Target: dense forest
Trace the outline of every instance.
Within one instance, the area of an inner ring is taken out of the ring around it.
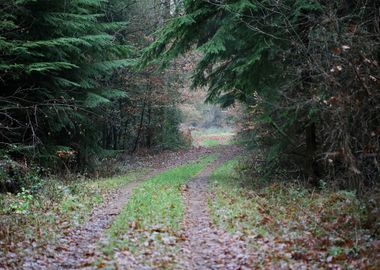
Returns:
[[[1,110],[1,132],[2,154],[8,161],[13,160],[15,166],[22,163],[27,166],[37,164],[47,168],[77,170],[91,169],[95,161],[113,154],[113,151],[136,151],[140,146],[149,147],[173,148],[182,144],[177,128],[180,120],[179,112],[176,106],[178,102],[174,85],[180,74],[179,72],[153,72],[154,66],[139,71],[134,68],[139,57],[139,50],[150,42],[148,34],[156,28],[171,12],[158,4],[150,1],[136,3],[125,1],[7,1],[1,5],[1,81],[2,85]],[[156,18],[157,13],[163,14]],[[142,27],[141,22],[147,23]]]
[[[300,170],[316,185],[320,178],[340,179],[339,186],[359,189],[363,186],[375,184],[379,177],[379,169],[377,161],[379,151],[378,110],[379,97],[378,88],[379,27],[378,23],[379,7],[376,1],[340,1],[329,3],[322,1],[233,1],[190,1],[185,6],[186,14],[170,21],[158,34],[158,39],[146,49],[143,56],[144,62],[157,58],[166,63],[178,55],[196,47],[202,54],[193,77],[194,86],[209,86],[209,99],[227,106],[238,100],[247,105],[247,126],[252,131],[248,135],[252,143],[260,149],[265,158],[270,172],[280,164]]]
[[[380,2],[375,0],[316,0],[1,0],[0,8],[0,269],[302,269],[380,269],[380,68]]]

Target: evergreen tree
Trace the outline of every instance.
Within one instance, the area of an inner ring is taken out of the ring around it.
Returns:
[[[103,124],[102,146],[111,153],[115,150],[136,152],[139,148],[158,149],[178,148],[185,144],[179,131],[180,115],[177,106],[180,98],[176,81],[182,80],[178,77],[183,71],[173,66],[172,70],[160,71],[156,72],[155,66],[153,65],[140,71],[132,69],[123,69],[112,79],[115,81],[120,80],[129,97],[115,100],[111,106],[105,106],[103,115],[108,119]],[[131,3],[127,1],[112,0],[108,8],[109,13],[108,17],[121,19],[127,17],[133,18],[124,31],[118,33],[117,37],[131,42],[136,47],[141,49],[151,43],[149,37],[163,22],[171,16],[170,9],[175,10],[174,4],[169,1],[147,0]]]
[[[110,77],[115,69],[129,65],[131,61],[126,58],[131,51],[130,47],[116,41],[113,34],[126,26],[124,22],[109,22],[104,12],[107,0],[24,0],[20,1],[6,0],[0,4],[0,82],[2,90],[0,94],[0,140],[3,146],[9,147],[11,145],[17,149],[28,147],[33,149],[32,153],[46,152],[50,158],[60,150],[77,150],[83,161],[98,148],[97,132],[99,132],[93,121],[98,105],[109,102],[113,98],[126,95],[124,91],[107,87],[105,83]]]
[[[320,177],[337,177],[337,172],[357,188],[358,178],[371,183],[379,176],[380,170],[377,161],[380,145],[376,132],[378,108],[380,97],[375,90],[379,72],[376,68],[378,61],[379,28],[376,24],[379,19],[379,1],[333,1],[285,0],[281,1],[265,0],[238,0],[216,1],[190,0],[184,2],[184,15],[171,20],[157,33],[155,42],[146,49],[141,65],[159,60],[164,66],[177,56],[195,48],[203,55],[193,76],[194,86],[209,86],[209,100],[219,102],[225,107],[239,100],[246,104],[255,127],[253,141],[265,155],[270,173],[276,172],[284,162],[286,167],[295,166],[296,172],[301,168],[306,176],[313,184],[317,184]],[[355,127],[350,126],[355,121]]]

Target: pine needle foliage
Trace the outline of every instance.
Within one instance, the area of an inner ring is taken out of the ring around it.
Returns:
[[[194,87],[209,85],[209,97],[210,101],[222,94],[230,94],[234,97],[244,101],[250,98],[254,90],[266,95],[273,95],[276,88],[288,78],[284,78],[284,72],[286,65],[278,54],[289,47],[289,41],[284,18],[296,18],[298,10],[311,11],[320,9],[319,5],[313,1],[280,1],[284,4],[278,6],[277,1],[254,1],[250,0],[230,1],[185,1],[185,15],[171,20],[166,26],[157,33],[157,39],[151,46],[146,49],[142,64],[146,64],[150,59],[160,59],[164,65],[180,54],[192,49],[194,44],[203,56],[197,67],[194,76]],[[280,14],[276,16],[273,10],[277,10]],[[285,4],[289,9],[280,7]]]
[[[2,90],[0,94],[0,140],[5,147],[14,144],[33,145],[33,154],[38,154],[39,158],[47,157],[51,162],[57,150],[64,149],[73,149],[79,152],[79,160],[85,161],[92,154],[99,150],[96,135],[98,131],[93,119],[100,104],[109,103],[112,98],[125,96],[124,92],[118,89],[108,88],[105,83],[116,69],[131,65],[130,57],[133,48],[115,39],[115,33],[125,27],[125,22],[110,21],[104,14],[108,1],[104,0],[3,0],[0,5],[0,83]]]
[[[373,116],[379,113],[376,106],[380,101],[376,90],[379,72],[376,66],[379,60],[379,1],[368,1],[254,0],[231,0],[219,1],[185,0],[183,15],[169,21],[156,35],[156,40],[145,50],[140,66],[153,62],[160,62],[164,68],[174,58],[191,50],[198,50],[202,56],[193,75],[193,87],[209,86],[208,100],[228,106],[239,100],[247,105],[247,117],[246,128],[253,129],[251,140],[263,154],[268,166],[266,176],[272,175],[283,166],[297,172],[302,171],[311,184],[317,185],[320,179],[343,177],[342,185],[357,188],[363,183],[375,183],[380,173],[380,168],[377,162],[380,145],[377,129],[378,119]],[[355,129],[350,125],[355,121]]]

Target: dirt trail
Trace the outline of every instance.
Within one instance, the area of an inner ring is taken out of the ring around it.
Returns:
[[[209,166],[196,177],[190,181],[184,194],[186,209],[184,224],[184,228],[187,239],[184,243],[182,249],[184,256],[184,261],[179,263],[181,268],[198,270],[209,269],[250,269],[245,265],[248,258],[247,250],[243,241],[239,240],[239,235],[233,235],[218,229],[213,225],[209,215],[207,202],[208,196],[208,177],[215,168],[238,153],[239,148],[235,147],[229,147],[223,149],[221,158]]]
[[[186,152],[178,154],[169,152],[158,156],[152,156],[148,159],[143,159],[140,165],[144,163],[149,167],[154,169],[136,181],[127,184],[108,195],[103,204],[95,208],[92,213],[88,222],[81,226],[70,229],[62,238],[56,240],[48,246],[38,247],[34,248],[29,255],[25,258],[22,269],[44,270],[67,269],[80,269],[87,268],[91,269],[91,265],[96,254],[96,245],[103,235],[104,230],[109,227],[115,217],[119,214],[123,207],[127,202],[134,189],[143,181],[161,172],[196,159],[205,154],[210,153],[214,151],[204,148],[196,148]]]
[[[208,177],[215,168],[236,155],[241,149],[236,146],[217,147],[217,148],[186,153],[180,158],[173,159],[168,157],[165,162],[158,158],[160,166],[151,166],[156,168],[136,181],[128,184],[109,195],[101,206],[94,209],[89,220],[86,224],[69,230],[63,237],[46,247],[40,247],[33,250],[29,257],[25,259],[22,269],[50,270],[61,269],[94,269],[92,264],[97,255],[97,243],[102,239],[104,230],[109,227],[113,220],[120,212],[122,208],[127,202],[134,189],[138,186],[140,182],[162,171],[199,158],[202,155],[214,152],[220,154],[220,158],[211,164],[197,176],[190,181],[183,193],[186,207],[186,211],[183,226],[185,238],[177,263],[178,269],[196,270],[209,269],[250,269],[246,265],[247,256],[244,242],[239,240],[239,236],[230,234],[214,227],[208,212],[207,200],[208,196]],[[132,269],[145,269],[142,264],[140,268]]]
[[[125,185],[114,193],[113,192],[112,197],[99,207],[94,209],[88,222],[82,226],[71,229],[64,237],[58,240],[59,245],[52,250],[50,249],[45,250],[44,254],[39,253],[29,257],[25,261],[23,265],[23,269],[74,269],[83,267],[90,264],[96,249],[96,244],[103,232],[109,225],[113,219],[121,210],[132,193],[133,189],[137,187],[141,181],[150,177],[158,173],[160,170],[155,170],[142,177],[141,179]]]

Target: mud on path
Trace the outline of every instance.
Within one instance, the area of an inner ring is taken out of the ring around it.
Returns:
[[[208,210],[208,177],[216,167],[235,156],[241,150],[237,147],[225,147],[221,153],[221,157],[189,182],[184,192],[184,196],[186,208],[184,223],[184,232],[187,239],[182,245],[183,261],[179,262],[180,268],[187,269],[201,270],[206,269],[250,269],[246,263],[249,257],[244,241],[239,240],[239,235],[233,235],[217,228],[213,225]]]
[[[171,152],[154,156],[150,156],[145,168],[154,168],[149,172],[138,180],[127,184],[106,196],[104,203],[94,209],[93,210],[89,220],[83,225],[68,230],[62,238],[56,240],[48,246],[38,247],[34,248],[27,258],[25,258],[22,269],[50,270],[61,269],[80,269],[87,268],[92,269],[91,265],[96,254],[97,243],[102,237],[104,230],[109,227],[114,219],[120,212],[135,188],[143,181],[163,171],[197,159],[203,155],[218,151],[204,148],[194,148],[189,151],[181,153],[175,152]],[[138,169],[144,163],[145,159],[137,164]]]

